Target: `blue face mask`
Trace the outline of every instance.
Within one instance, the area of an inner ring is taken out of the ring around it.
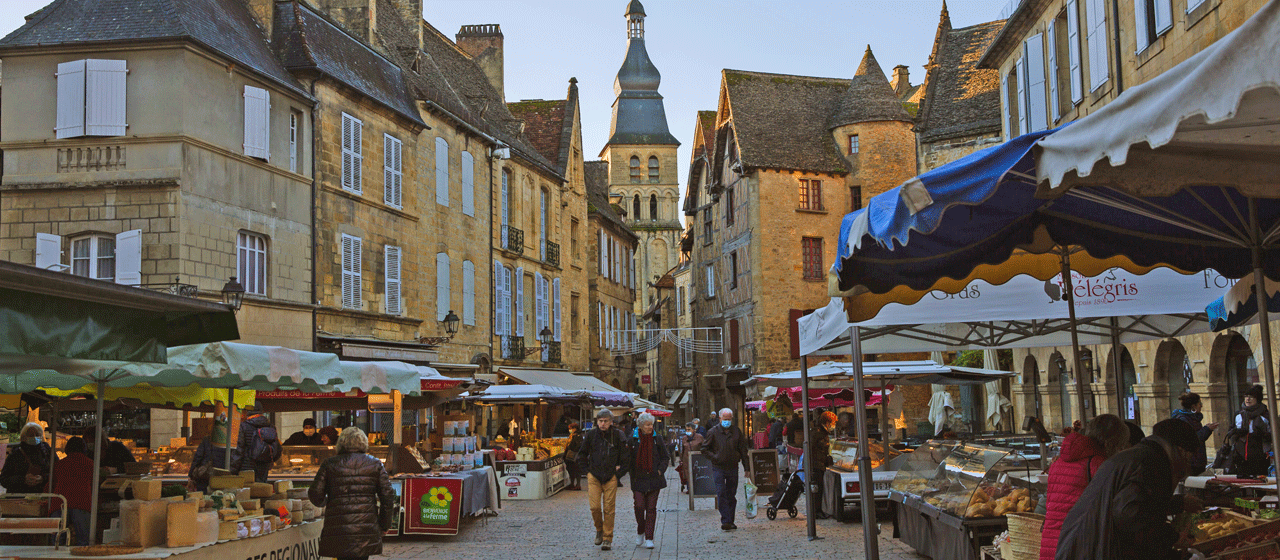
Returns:
[[[30,445],[39,445],[43,441],[41,437],[30,437],[26,439],[26,443]]]
[[[729,428],[731,425],[731,420],[722,420],[720,424],[724,428]]]

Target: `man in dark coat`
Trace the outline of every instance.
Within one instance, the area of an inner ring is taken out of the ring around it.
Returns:
[[[111,440],[107,438],[106,434],[102,434],[101,440],[104,445],[101,462],[101,466],[113,474],[121,472],[126,464],[136,462],[135,458],[126,446],[119,441]],[[96,427],[90,426],[84,432],[82,436],[86,443],[86,455],[92,458],[95,454],[95,449],[99,438]]]
[[[318,507],[325,507],[325,525],[320,535],[318,555],[343,560],[363,560],[382,553],[382,536],[391,526],[397,510],[397,499],[384,466],[378,459],[368,454],[368,439],[366,434],[357,428],[345,428],[336,442],[337,455],[329,458],[321,466],[308,490],[309,500]],[[426,499],[424,507],[449,508],[449,503],[433,496]],[[460,495],[447,498],[461,500]],[[412,514],[418,514],[416,507]]]
[[[824,502],[824,492],[825,472],[833,463],[830,451],[830,438],[837,425],[837,417],[832,411],[825,411],[820,414],[810,432],[810,452],[813,458],[811,473],[813,480],[809,486],[816,506],[816,518],[825,519],[830,515],[823,511],[821,506]]]
[[[323,436],[317,431],[315,418],[308,418],[303,421],[302,430],[294,433],[282,444],[286,446],[296,446],[303,445],[314,446],[325,445],[323,441]]]
[[[1187,423],[1177,419],[1165,419],[1154,426],[1153,435],[1144,439],[1137,445],[1118,453],[1103,463],[1063,523],[1055,560],[1162,560],[1180,558],[1173,548],[1178,536],[1166,517],[1182,509],[1183,501],[1174,497],[1174,489],[1187,475],[1188,465],[1195,460],[1197,447],[1202,445],[1195,432]]]
[[[733,424],[733,412],[727,407],[719,412],[720,423],[709,430],[702,448],[703,454],[709,458],[713,468],[713,475],[717,490],[717,506],[720,513],[722,531],[735,530],[736,491],[738,484],[738,465],[741,464],[746,472],[750,471],[747,439],[738,427]]]
[[[629,453],[626,439],[621,431],[613,426],[612,414],[605,408],[596,413],[596,425],[585,433],[578,460],[581,469],[587,473],[589,506],[596,530],[595,544],[601,546],[601,550],[611,550],[617,490],[621,477],[626,474],[629,461]]]
[[[237,472],[252,470],[255,474],[255,481],[264,483],[268,481],[268,474],[273,464],[283,453],[278,439],[274,439],[276,432],[265,414],[256,413],[246,417],[241,423],[238,442],[237,446],[241,459]],[[263,440],[263,446],[270,450],[270,457],[254,454],[259,440]]]
[[[786,421],[782,415],[774,418],[769,427],[768,434],[768,444],[770,448],[776,448],[782,441],[782,435]]]

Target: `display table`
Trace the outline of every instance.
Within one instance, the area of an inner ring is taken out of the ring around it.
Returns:
[[[402,505],[403,517],[397,529],[393,529],[391,534],[417,535],[457,535],[462,517],[479,515],[487,510],[493,510],[496,505],[496,492],[493,482],[493,469],[488,466],[439,476],[417,475],[398,475],[392,479],[393,487],[398,485]]]
[[[298,559],[319,558],[318,543],[324,520],[310,522],[294,525],[267,535],[189,547],[172,548],[152,547],[136,554],[94,557],[104,559],[155,560],[175,557],[184,560],[215,560],[280,557]],[[82,560],[86,557],[73,556],[66,546],[56,550],[51,546],[0,546],[0,557],[18,559],[45,560]]]
[[[942,558],[960,560],[979,560],[981,556],[981,546],[990,544],[992,538],[1007,529],[1007,520],[1003,517],[964,519],[939,509],[913,496],[891,491],[890,500],[894,506],[894,536],[924,555],[934,558]]]
[[[509,499],[545,499],[555,494],[567,486],[568,479],[567,470],[561,454],[548,459],[535,461],[496,461],[495,465],[501,486],[505,489],[503,497]]]

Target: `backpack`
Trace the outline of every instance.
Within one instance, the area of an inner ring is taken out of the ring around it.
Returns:
[[[282,451],[278,438],[277,432],[273,426],[266,426],[257,429],[257,437],[254,443],[251,451],[251,455],[256,463],[272,463],[279,459]]]

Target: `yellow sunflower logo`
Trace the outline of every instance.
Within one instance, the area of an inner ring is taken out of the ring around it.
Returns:
[[[434,487],[429,492],[429,502],[433,505],[439,507],[447,507],[454,498],[447,488],[443,487]]]

